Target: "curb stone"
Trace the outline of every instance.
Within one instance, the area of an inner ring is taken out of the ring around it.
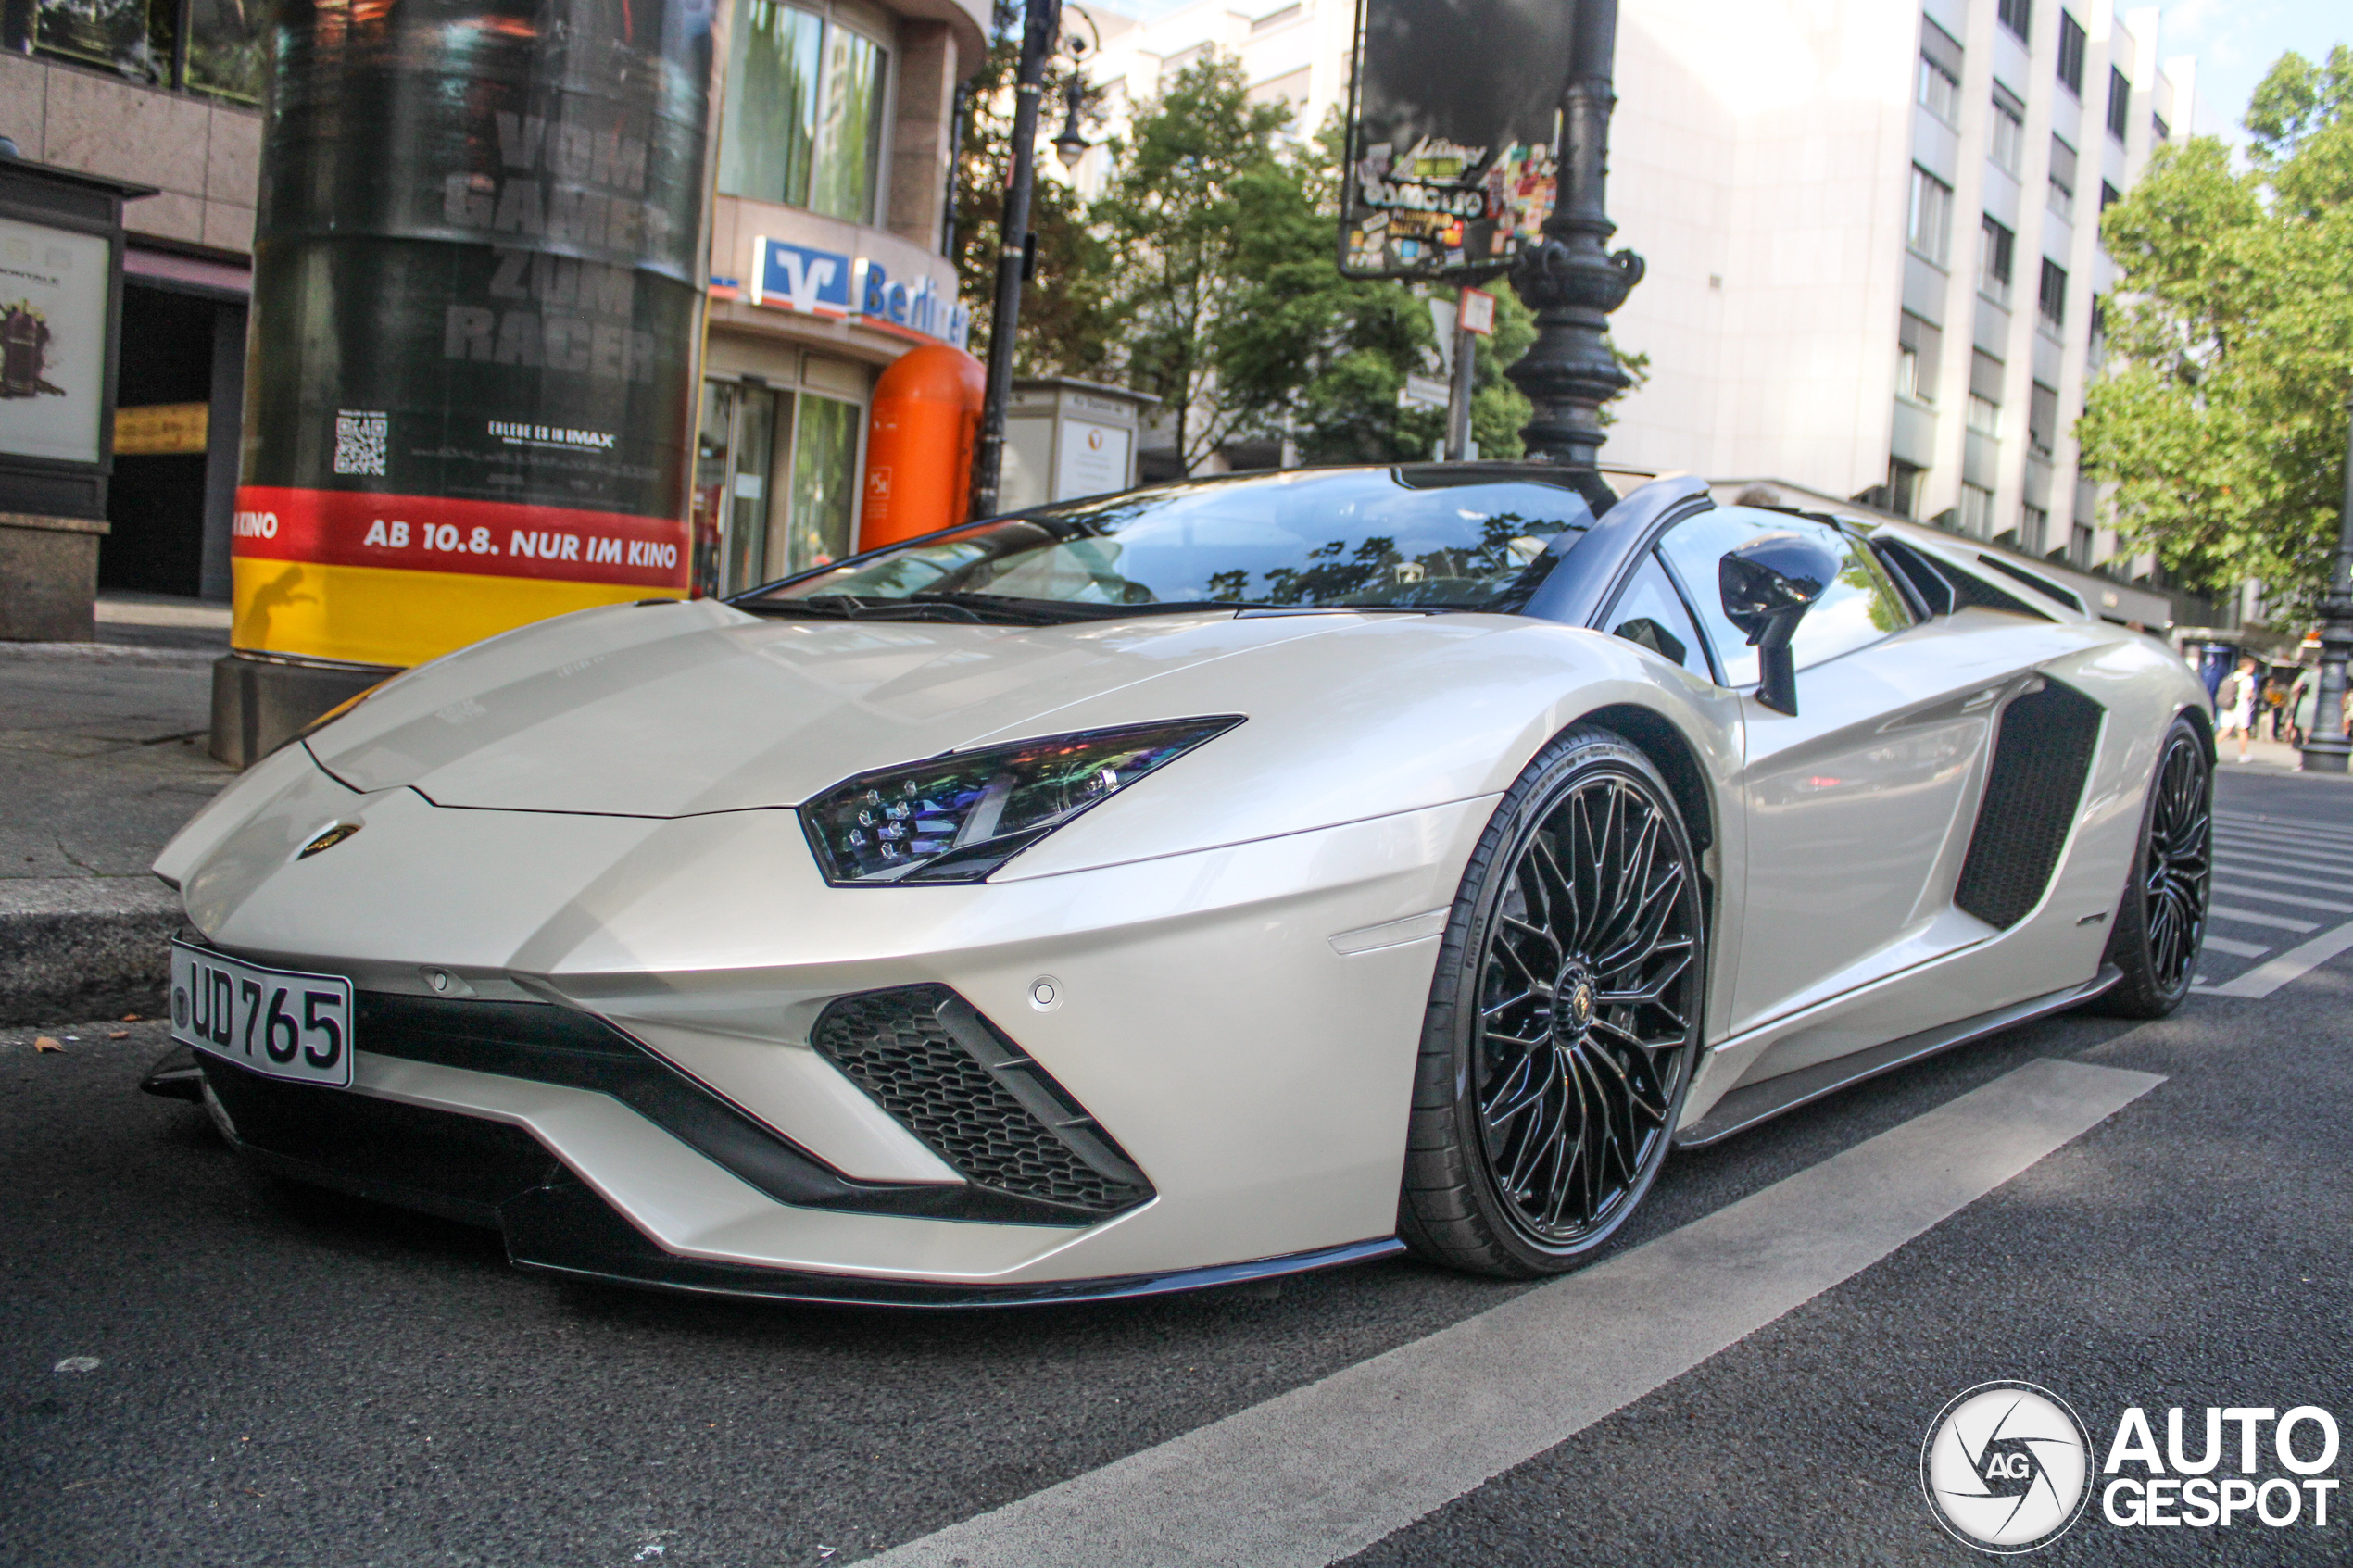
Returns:
[[[178,894],[159,881],[146,877],[0,878],[0,1026],[121,1014],[131,1010],[160,1015],[169,986],[168,945],[184,920]]]

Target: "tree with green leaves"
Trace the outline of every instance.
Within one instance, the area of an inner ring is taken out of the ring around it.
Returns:
[[[2210,136],[2157,151],[2143,180],[2102,217],[2102,240],[2120,272],[2106,314],[2108,371],[2090,390],[2079,433],[2085,472],[2115,483],[2115,526],[2127,547],[2151,549],[2182,582],[2213,586],[2257,579],[2271,600],[2295,613],[2319,597],[2336,543],[2353,372],[2353,50],[2339,44],[2321,66],[2292,53],[2281,57],[2256,93],[2244,123],[2251,138],[2245,169],[2233,169],[2227,146]]]
[[[1063,375],[1101,379],[1111,355],[1114,321],[1108,307],[1109,253],[1091,225],[1084,198],[1066,182],[1042,177],[1034,182],[1029,226],[1038,238],[1036,278],[1025,291],[1015,357],[1015,373],[1025,376]],[[995,0],[989,49],[980,69],[962,91],[953,201],[953,248],[961,296],[972,307],[975,353],[982,352],[991,329],[1013,118],[1013,82],[1018,67],[1025,11],[1015,0]]]

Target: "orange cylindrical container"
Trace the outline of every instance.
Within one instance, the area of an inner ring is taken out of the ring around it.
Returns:
[[[961,523],[969,516],[972,465],[985,391],[985,371],[979,361],[963,350],[942,344],[918,347],[899,358],[879,378],[872,401],[859,548],[864,551]]]

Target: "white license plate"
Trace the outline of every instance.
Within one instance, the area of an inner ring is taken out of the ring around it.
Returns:
[[[352,985],[346,977],[271,970],[176,942],[171,948],[171,1038],[259,1073],[322,1085],[348,1086],[352,1079]]]

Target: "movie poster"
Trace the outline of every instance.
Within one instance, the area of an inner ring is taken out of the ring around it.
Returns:
[[[0,453],[90,464],[100,460],[105,389],[111,252],[107,237],[0,217]]]
[[[1359,0],[1356,67],[1341,220],[1341,270],[1351,275],[1426,277],[1504,261],[1536,241],[1554,200],[1560,107],[1569,71],[1574,0]]]

